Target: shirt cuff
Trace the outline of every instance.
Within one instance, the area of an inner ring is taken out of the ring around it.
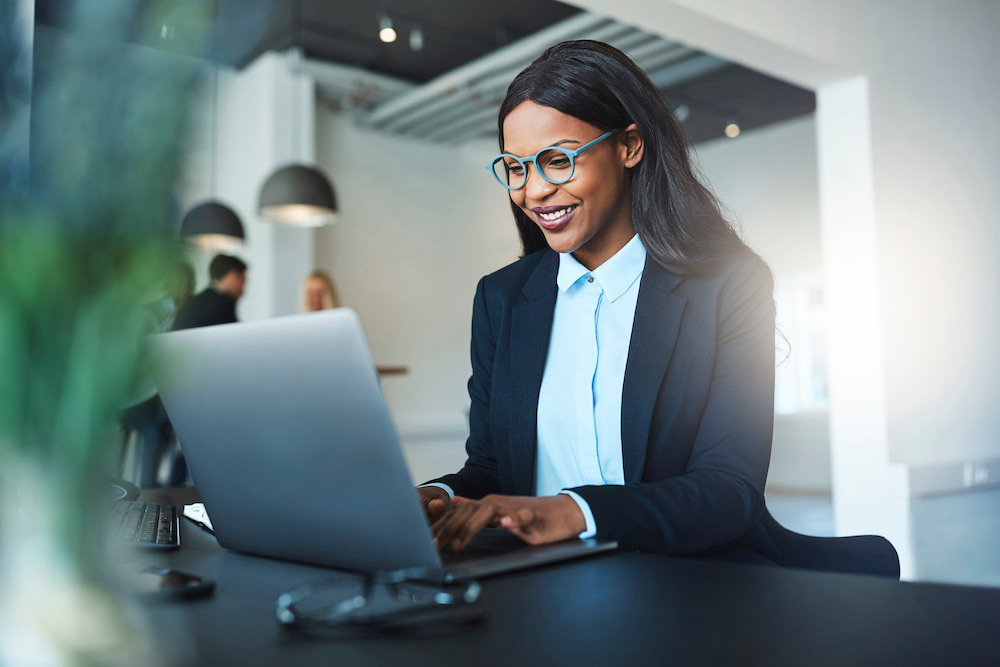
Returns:
[[[559,493],[567,495],[575,501],[583,514],[586,524],[586,530],[577,536],[581,539],[590,538],[596,536],[596,523],[592,512],[587,502],[575,492],[564,489]]]
[[[420,485],[418,486],[422,487],[437,487],[442,489],[447,492],[449,498],[454,498],[454,491],[450,487],[446,485],[441,483],[434,482]]]

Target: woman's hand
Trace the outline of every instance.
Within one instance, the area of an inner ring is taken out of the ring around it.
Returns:
[[[480,500],[473,500],[456,496],[451,500],[455,510],[442,516],[433,523],[431,529],[438,549],[449,546],[455,551],[462,550],[483,527],[492,526],[506,529],[529,544],[542,544],[560,541],[577,535],[586,529],[586,521],[577,503],[567,494],[545,497],[535,497],[488,495]]]
[[[434,486],[417,487],[418,497],[423,508],[429,524],[432,524],[455,509],[448,494],[444,489]]]

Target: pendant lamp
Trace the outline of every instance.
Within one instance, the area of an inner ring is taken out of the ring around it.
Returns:
[[[329,180],[318,168],[297,164],[291,164],[278,169],[264,183],[260,191],[258,208],[261,216],[273,222],[292,226],[312,227],[335,223],[337,207],[335,193]]]
[[[336,197],[330,181],[317,167],[300,164],[289,164],[279,168],[268,177],[260,189],[258,204],[259,215],[266,220],[283,225],[302,227],[317,227],[335,222],[337,209]],[[292,27],[298,36],[298,47],[304,50],[301,15],[301,0],[292,3]],[[293,135],[292,145],[296,147],[300,143],[296,140],[300,118],[297,113],[293,113],[294,122],[290,124]],[[293,112],[298,109],[298,96],[293,97]]]
[[[180,229],[181,240],[190,246],[206,251],[231,251],[244,244],[245,238],[244,227],[238,215],[230,208],[215,199],[217,136],[218,76],[219,64],[215,54],[214,29],[213,25],[212,50],[212,57],[214,61],[212,123],[212,133],[210,187],[211,197],[206,201],[191,208],[183,218]]]
[[[191,208],[182,220],[180,234],[183,241],[196,248],[208,251],[230,251],[242,245],[245,239],[245,232],[241,221],[236,213],[227,206],[215,200],[209,200]]]

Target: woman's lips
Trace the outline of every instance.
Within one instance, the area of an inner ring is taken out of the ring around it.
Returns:
[[[577,205],[571,205],[560,207],[553,206],[541,207],[537,207],[531,210],[536,214],[537,223],[544,229],[548,231],[557,231],[567,225],[574,215]]]

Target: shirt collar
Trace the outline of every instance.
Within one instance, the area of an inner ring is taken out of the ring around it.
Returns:
[[[607,298],[613,301],[619,298],[642,275],[647,252],[636,234],[621,250],[593,271],[589,271],[568,253],[559,253],[559,267],[557,275],[557,285],[561,291],[565,292],[582,277],[589,274],[600,284]]]

